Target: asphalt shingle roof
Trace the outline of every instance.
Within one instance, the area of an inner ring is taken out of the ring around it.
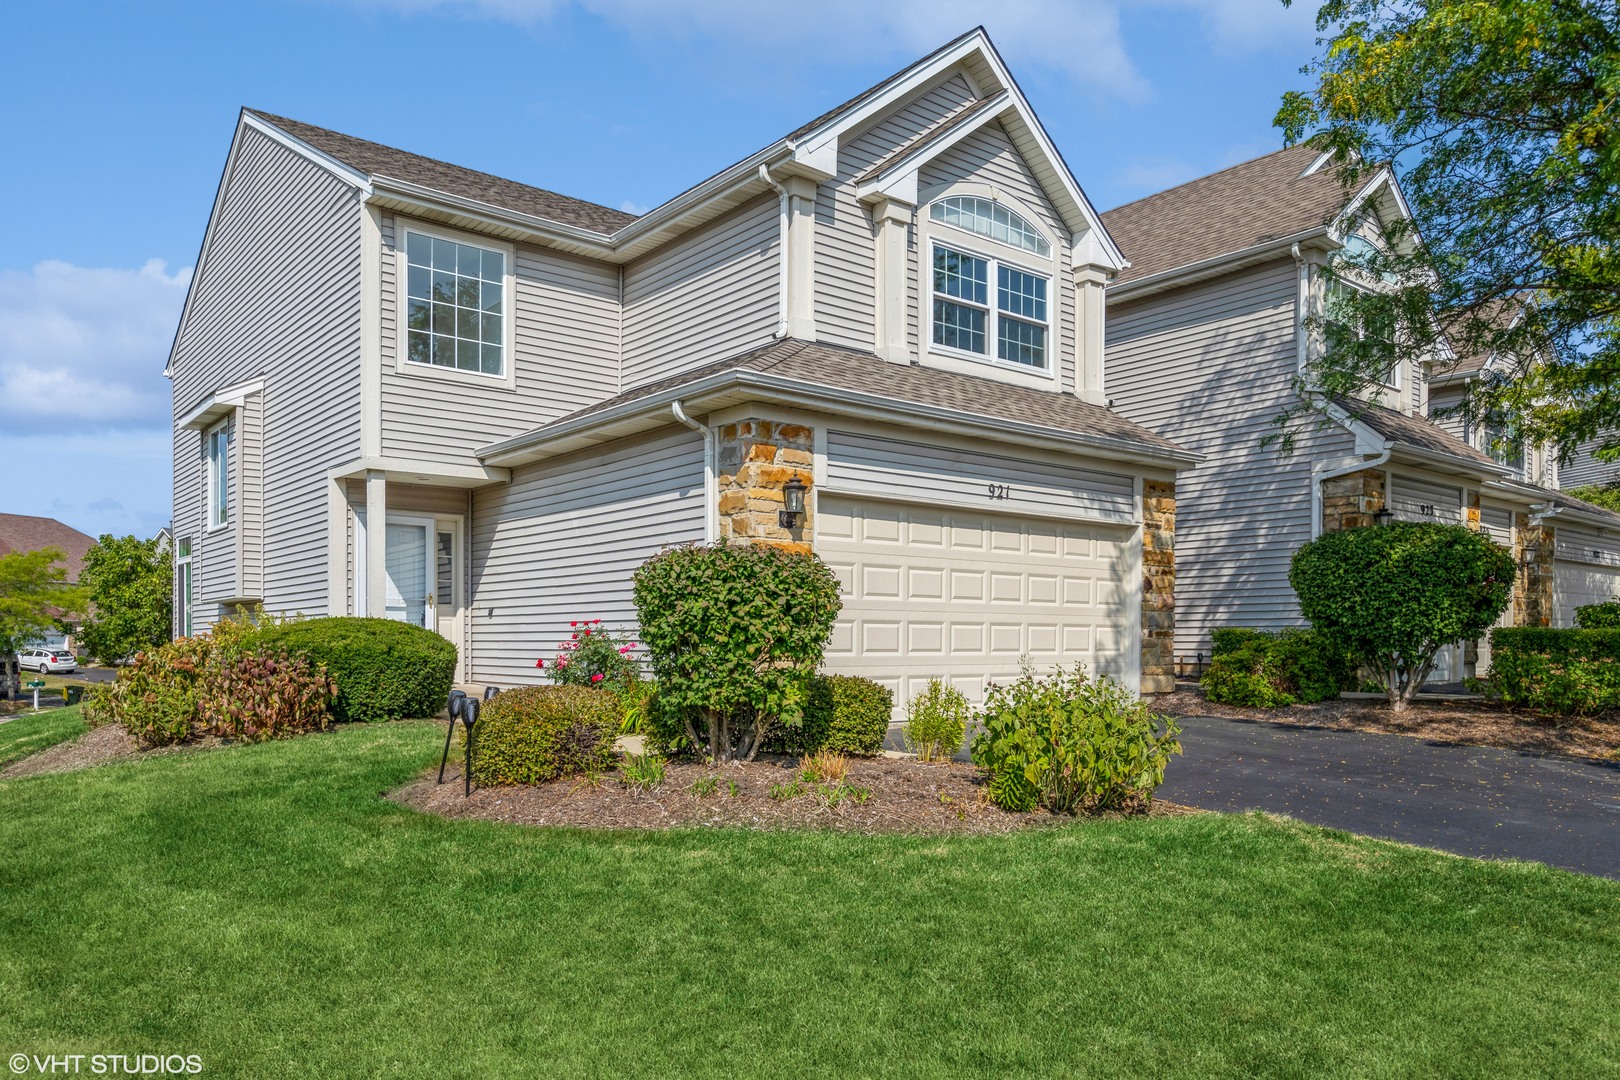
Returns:
[[[1303,143],[1229,168],[1103,213],[1103,225],[1132,265],[1117,277],[1120,284],[1252,247],[1332,223],[1349,200],[1341,172],[1328,166],[1306,176],[1301,175],[1321,153]]]
[[[1075,396],[1016,386],[997,380],[933,368],[892,363],[871,353],[822,343],[785,339],[631,390],[554,421],[561,424],[686,385],[728,371],[755,371],[838,390],[856,391],[964,414],[1052,428],[1059,431],[1134,442],[1159,451],[1185,452],[1181,447],[1105,408],[1082,401]]]
[[[84,557],[95,543],[95,539],[55,519],[28,515],[0,514],[0,555],[36,551],[46,547],[55,547],[64,551],[68,580],[76,583],[82,570]]]
[[[1365,402],[1336,399],[1336,403],[1354,419],[1364,423],[1381,436],[1397,444],[1444,455],[1466,463],[1482,466],[1493,472],[1502,472],[1502,467],[1487,455],[1469,445],[1425,418],[1406,414]]]
[[[423,186],[487,204],[608,235],[636,219],[636,215],[376,143],[257,110],[246,111],[337,160],[369,176],[390,178]]]

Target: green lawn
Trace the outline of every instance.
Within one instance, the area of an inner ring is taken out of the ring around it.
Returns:
[[[81,707],[77,705],[34,713],[22,713],[0,725],[0,766],[84,733],[88,729],[81,717]]]
[[[949,839],[726,831],[593,835],[421,817],[377,797],[436,758],[443,728],[426,723],[357,727],[283,743],[179,755],[0,784],[0,1053],[197,1053],[210,1077],[760,1076],[1587,1076],[1620,1071],[1620,885],[1534,866],[1472,862],[1259,817],[1206,816],[1082,824],[1010,837]]]

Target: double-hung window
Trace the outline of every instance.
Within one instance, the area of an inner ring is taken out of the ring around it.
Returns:
[[[1525,466],[1524,441],[1501,415],[1493,412],[1485,417],[1483,428],[1486,454],[1494,460],[1522,477]]]
[[[193,587],[192,540],[187,537],[176,540],[174,568],[177,596],[177,608],[178,612],[177,625],[179,637],[192,637],[193,615]]]
[[[1389,355],[1389,365],[1380,374],[1380,380],[1387,389],[1401,390],[1401,360],[1395,349],[1393,327],[1387,323],[1388,315],[1370,318],[1356,308],[1356,298],[1372,291],[1340,279],[1333,279],[1328,282],[1327,295],[1328,348],[1342,347],[1352,341],[1371,344],[1369,351],[1376,355]]]
[[[1050,333],[1049,278],[1005,263],[992,256],[977,254],[938,243],[933,246],[933,344],[1024,367],[1045,370],[1049,367],[1048,344]]]
[[[204,436],[206,499],[206,521],[209,529],[224,528],[229,522],[231,428],[228,420],[206,431]]]
[[[407,229],[405,238],[406,308],[405,352],[407,362],[492,376],[505,375],[506,320],[509,315],[506,292],[507,253]]]

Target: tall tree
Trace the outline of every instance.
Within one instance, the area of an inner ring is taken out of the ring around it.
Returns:
[[[1608,456],[1620,456],[1620,17],[1615,0],[1325,0],[1316,18],[1323,54],[1302,70],[1316,82],[1312,91],[1287,93],[1275,120],[1289,142],[1308,139],[1348,161],[1348,184],[1393,161],[1415,221],[1393,227],[1388,244],[1343,260],[1343,272],[1378,275],[1396,286],[1387,290],[1345,290],[1332,323],[1382,332],[1328,334],[1327,356],[1307,375],[1315,387],[1343,397],[1376,388],[1396,352],[1428,351],[1443,333],[1458,355],[1500,355],[1512,370],[1480,379],[1465,408],[1475,420],[1492,417],[1534,440],[1569,450],[1578,442],[1601,437]]]
[[[172,627],[173,571],[171,550],[156,539],[143,540],[134,536],[115,537],[104,533],[86,555],[79,582],[87,588],[94,615],[79,628],[78,637],[88,652],[103,664],[113,665],[146,648],[158,646],[170,639]]]
[[[28,552],[15,552],[0,556],[0,678],[7,700],[13,700],[21,690],[16,652],[59,626],[61,619],[82,612],[86,605],[86,590],[67,582],[62,550],[50,547]]]

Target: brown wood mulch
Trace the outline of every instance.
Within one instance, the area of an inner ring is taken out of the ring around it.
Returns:
[[[233,744],[216,737],[209,737],[180,745],[144,748],[118,724],[108,724],[91,730],[69,741],[51,746],[0,768],[0,781],[54,773],[69,772],[113,762],[143,757],[221,748]]]
[[[1209,702],[1195,683],[1181,683],[1176,692],[1152,699],[1153,712],[1175,716],[1210,716],[1326,729],[1409,736],[1440,742],[1603,760],[1620,760],[1620,716],[1551,718],[1487,701],[1418,701],[1401,714],[1392,713],[1385,702],[1369,699],[1341,699],[1267,709],[1222,705]]]
[[[1040,811],[1023,814],[1004,812],[986,801],[980,771],[966,764],[932,765],[901,757],[851,760],[844,783],[871,791],[863,803],[848,797],[834,805],[811,789],[790,799],[770,799],[771,785],[793,782],[798,774],[795,759],[763,757],[755,762],[724,766],[668,761],[663,784],[651,791],[624,786],[616,772],[605,775],[597,785],[577,780],[561,780],[530,786],[477,788],[465,798],[460,773],[452,768],[440,786],[436,768],[388,797],[419,811],[451,818],[467,818],[528,825],[615,829],[665,829],[674,827],[821,828],[866,833],[966,834],[991,835],[1077,820]],[[1187,814],[1199,811],[1156,800],[1146,813],[1154,817]],[[719,779],[719,791],[700,796],[691,790],[694,782],[713,776]],[[1125,817],[1118,812],[1092,817]]]

